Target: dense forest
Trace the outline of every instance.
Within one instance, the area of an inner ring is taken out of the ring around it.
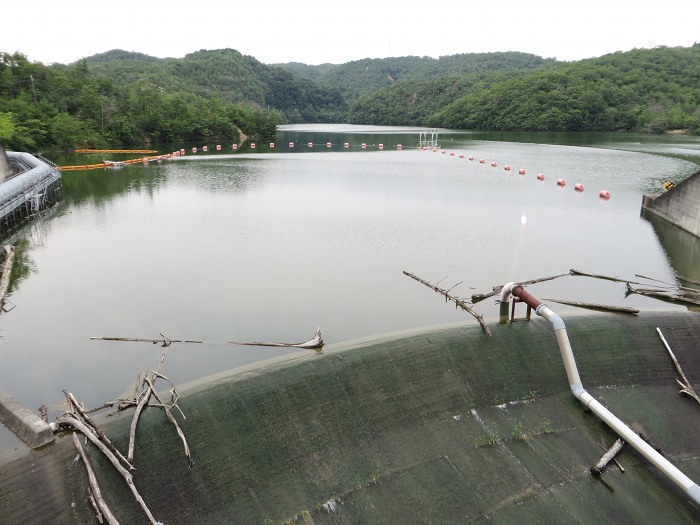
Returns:
[[[700,43],[690,48],[658,48],[615,53],[598,58],[568,63],[551,63],[530,71],[520,69],[444,77],[433,80],[399,83],[359,98],[351,105],[348,121],[352,123],[395,125],[423,125],[459,129],[512,130],[538,131],[629,130],[658,133],[670,130],[686,130],[691,133],[700,133]]]
[[[0,53],[0,141],[9,149],[36,151],[44,148],[121,147],[221,139],[228,141],[273,137],[279,124],[310,122],[345,122],[361,124],[426,126],[459,129],[516,130],[627,130],[657,132],[680,129],[700,134],[700,43],[688,48],[639,49],[576,62],[562,62],[518,52],[455,55],[441,58],[411,57],[359,60],[340,65],[326,64],[312,66],[298,63],[267,65],[231,49],[193,52],[180,59],[154,57],[115,49],[68,65],[33,62],[20,53]]]

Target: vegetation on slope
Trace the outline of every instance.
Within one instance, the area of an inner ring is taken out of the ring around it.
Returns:
[[[574,131],[583,130],[629,130],[653,132],[682,129],[700,133],[700,44],[689,48],[660,48],[615,53],[598,58],[569,63],[555,63],[530,71],[519,70],[396,84],[360,98],[351,105],[349,122],[372,124],[428,125],[459,129]]]
[[[616,53],[593,59],[564,63],[524,53],[461,54],[438,59],[414,57],[360,60],[341,65],[307,66],[303,64],[267,65],[231,49],[198,51],[179,59],[162,59],[115,49],[68,65],[30,62],[23,54],[0,53],[0,139],[9,149],[36,150],[48,147],[111,147],[217,139],[236,141],[243,135],[264,139],[274,136],[279,123],[320,122],[347,122],[359,124],[433,126],[461,129],[573,131],[577,130],[629,130],[653,132],[681,129],[700,134],[700,44],[687,48],[659,48]]]

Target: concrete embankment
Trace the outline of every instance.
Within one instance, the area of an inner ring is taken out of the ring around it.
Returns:
[[[530,322],[492,325],[493,337],[486,337],[478,325],[451,327],[354,344],[327,346],[322,354],[297,353],[288,359],[225,374],[181,389],[182,427],[191,448],[194,464],[190,469],[180,439],[159,408],[147,408],[137,430],[134,481],[157,520],[169,525],[181,523],[368,523],[697,523],[700,509],[634,450],[624,446],[617,458],[625,472],[612,463],[598,480],[589,472],[617,437],[572,397],[550,323],[538,317]],[[695,386],[700,382],[700,314],[664,312],[629,316],[602,314],[565,319],[583,382],[590,393],[662,451],[665,456],[694,480],[700,479],[700,420],[696,403],[678,394],[676,371],[655,331],[660,326],[688,377]],[[86,481],[83,465],[76,461],[72,440],[62,437],[53,446],[0,459],[0,515],[9,523],[94,523],[94,514],[85,501]],[[104,496],[122,523],[148,522],[122,478],[95,451],[91,451]],[[101,418],[99,422],[120,450],[126,450],[131,411]]]
[[[700,172],[697,172],[662,195],[643,195],[642,209],[651,212],[688,232],[700,238]]]

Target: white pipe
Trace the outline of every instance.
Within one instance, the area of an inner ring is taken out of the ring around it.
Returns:
[[[700,504],[700,487],[687,476],[665,458],[604,406],[596,400],[583,388],[563,320],[546,305],[535,299],[538,304],[535,308],[537,314],[543,317],[552,323],[565,367],[571,390],[579,401],[596,415],[621,437],[688,494],[696,503]],[[502,289],[500,298],[502,302],[507,302],[512,294],[518,296],[512,290],[518,286],[514,283],[509,283]]]

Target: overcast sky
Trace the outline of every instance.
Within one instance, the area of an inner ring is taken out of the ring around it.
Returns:
[[[308,64],[332,63],[337,64],[361,59],[411,55],[436,57],[461,53],[507,51],[520,51],[569,61],[598,56],[617,51],[660,46],[690,46],[700,39],[700,0],[343,0],[6,0],[0,7],[0,50],[12,53],[19,51],[31,60],[46,63],[70,63],[84,57],[114,49],[139,52],[158,57],[178,57],[202,49],[233,48],[264,63],[300,62]]]

